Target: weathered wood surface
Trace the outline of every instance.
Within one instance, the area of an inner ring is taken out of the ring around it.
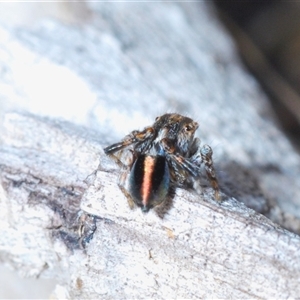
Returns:
[[[204,191],[204,198],[179,189],[171,209],[161,218],[153,211],[143,215],[140,210],[131,211],[117,186],[117,168],[104,157],[100,147],[93,142],[93,138],[69,131],[67,123],[59,125],[27,116],[8,114],[5,121],[7,145],[1,151],[1,180],[4,191],[1,198],[2,232],[0,240],[2,261],[8,261],[26,275],[35,276],[55,276],[68,292],[71,298],[95,297],[114,298],[152,297],[157,298],[198,298],[207,297],[230,298],[244,298],[295,297],[299,294],[300,240],[298,236],[282,229],[268,219],[230,198],[218,205],[210,196],[210,189]],[[80,249],[78,232],[80,208],[84,211],[99,217],[93,239],[88,243],[85,251]],[[101,162],[97,174],[90,175],[97,167],[98,158]],[[33,137],[28,141],[29,133]]]
[[[50,22],[33,29],[19,29],[2,35],[4,53],[11,54],[0,62],[6,66],[0,91],[2,99],[13,99],[12,107],[19,104],[19,96],[37,104],[23,107],[35,115],[15,113],[6,114],[1,125],[2,144],[0,151],[1,178],[0,203],[0,260],[12,266],[24,275],[56,277],[59,284],[56,290],[56,297],[83,298],[271,298],[296,298],[300,293],[300,240],[298,235],[281,228],[279,224],[299,234],[300,158],[273,121],[267,101],[254,80],[244,72],[238,61],[233,47],[207,6],[202,3],[178,4],[174,3],[106,4],[89,4],[93,18],[81,28]],[[130,131],[151,124],[155,117],[166,111],[175,111],[189,114],[200,123],[200,138],[213,147],[220,181],[225,200],[221,205],[211,199],[211,188],[203,188],[203,196],[179,189],[171,207],[162,217],[153,211],[145,215],[138,210],[131,211],[117,186],[118,168],[103,155],[102,147],[121,138]],[[43,116],[58,117],[69,122],[51,120]],[[68,82],[66,91],[60,82]],[[94,231],[93,240],[87,240]],[[36,92],[40,85],[43,91]]]

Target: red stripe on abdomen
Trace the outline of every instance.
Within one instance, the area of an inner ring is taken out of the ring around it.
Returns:
[[[151,193],[152,187],[152,178],[155,166],[155,160],[153,157],[149,156],[145,156],[144,165],[144,175],[142,184],[141,189],[141,194],[142,202],[144,206],[147,206]]]

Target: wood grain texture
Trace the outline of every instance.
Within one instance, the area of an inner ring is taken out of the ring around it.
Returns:
[[[179,189],[170,209],[161,217],[154,211],[144,215],[138,208],[132,212],[117,185],[118,168],[87,138],[83,139],[78,134],[66,135],[67,123],[63,127],[29,116],[10,114],[6,118],[6,126],[10,129],[6,137],[10,145],[1,150],[1,181],[4,192],[1,197],[2,227],[4,231],[0,239],[2,261],[8,261],[28,276],[55,276],[67,291],[70,298],[96,297],[111,298],[153,297],[158,298],[200,298],[205,297],[224,298],[245,298],[296,297],[299,292],[300,246],[299,236],[282,229],[268,219],[229,197],[221,204],[214,202],[211,188],[204,189],[203,196]],[[97,230],[84,251],[77,245],[78,239],[79,215],[84,212],[97,216]],[[15,146],[23,144],[19,134],[22,130],[38,138],[40,150],[36,151],[33,144],[27,149]],[[72,155],[68,158],[60,152],[61,139]],[[95,156],[101,160],[98,171],[93,175],[92,170],[97,168]],[[53,143],[49,152],[46,146],[50,137]]]
[[[8,95],[15,100],[15,109],[19,107],[19,95],[36,105],[25,106],[26,113],[6,113],[1,122],[0,174],[1,178],[0,201],[0,260],[13,267],[26,276],[57,278],[58,284],[53,297],[74,299],[91,298],[113,299],[127,298],[297,298],[299,294],[300,262],[300,244],[299,233],[300,161],[287,139],[277,127],[265,97],[252,77],[243,70],[233,46],[209,7],[202,3],[177,4],[173,3],[110,4],[90,3],[88,7],[94,17],[82,27],[65,26],[56,22],[47,22],[35,28],[23,28],[7,33],[5,42],[0,46],[11,54],[10,59],[0,61],[6,68],[0,91],[2,100]],[[103,152],[102,147],[118,141],[131,130],[150,125],[156,116],[170,110],[191,116],[200,124],[200,139],[212,146],[224,201],[220,204],[213,201],[212,190],[203,183],[203,195],[179,189],[168,210],[143,214],[139,209],[131,211],[117,185],[119,169]],[[72,82],[65,91],[59,82]],[[5,94],[4,84],[11,87],[11,92]],[[77,87],[84,83],[85,90]],[[43,92],[35,91],[39,85]],[[27,54],[23,57],[18,56],[20,52]]]

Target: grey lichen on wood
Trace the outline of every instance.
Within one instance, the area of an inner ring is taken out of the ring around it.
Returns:
[[[299,233],[300,159],[270,116],[268,103],[253,79],[243,71],[230,42],[205,4],[143,3],[137,5],[89,3],[96,18],[84,28],[67,27],[55,22],[46,23],[37,29],[19,29],[1,46],[12,53],[11,78],[19,61],[15,46],[24,51],[33,66],[54,70],[70,79],[69,70],[77,74],[93,90],[95,98],[76,104],[71,98],[67,117],[60,112],[61,104],[69,99],[58,99],[57,105],[52,108],[52,118],[44,117],[43,105],[28,110],[37,114],[7,113],[3,121],[1,133],[2,143],[0,151],[1,182],[0,199],[0,260],[12,266],[24,275],[56,277],[58,281],[56,296],[63,294],[71,298],[251,298],[291,298],[299,296],[300,260],[300,240],[298,235],[280,227],[280,225]],[[119,140],[128,132],[151,124],[157,115],[171,110],[188,114],[200,122],[200,138],[212,146],[224,199],[221,204],[214,201],[211,188],[204,185],[202,195],[178,189],[169,209],[162,214],[152,211],[144,215],[139,209],[131,210],[117,185],[119,169],[103,152],[102,147]],[[82,110],[79,126],[71,122],[77,106]],[[62,118],[70,122],[53,120],[53,111]],[[25,73],[29,77],[32,68],[28,67]]]

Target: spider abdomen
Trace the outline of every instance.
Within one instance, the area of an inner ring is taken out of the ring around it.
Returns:
[[[153,207],[160,204],[164,201],[168,194],[170,186],[170,174],[168,164],[165,157],[163,156],[140,155],[136,160],[133,165],[130,173],[129,180],[129,188],[128,190],[132,197],[136,205],[142,208],[142,211],[146,212]]]

